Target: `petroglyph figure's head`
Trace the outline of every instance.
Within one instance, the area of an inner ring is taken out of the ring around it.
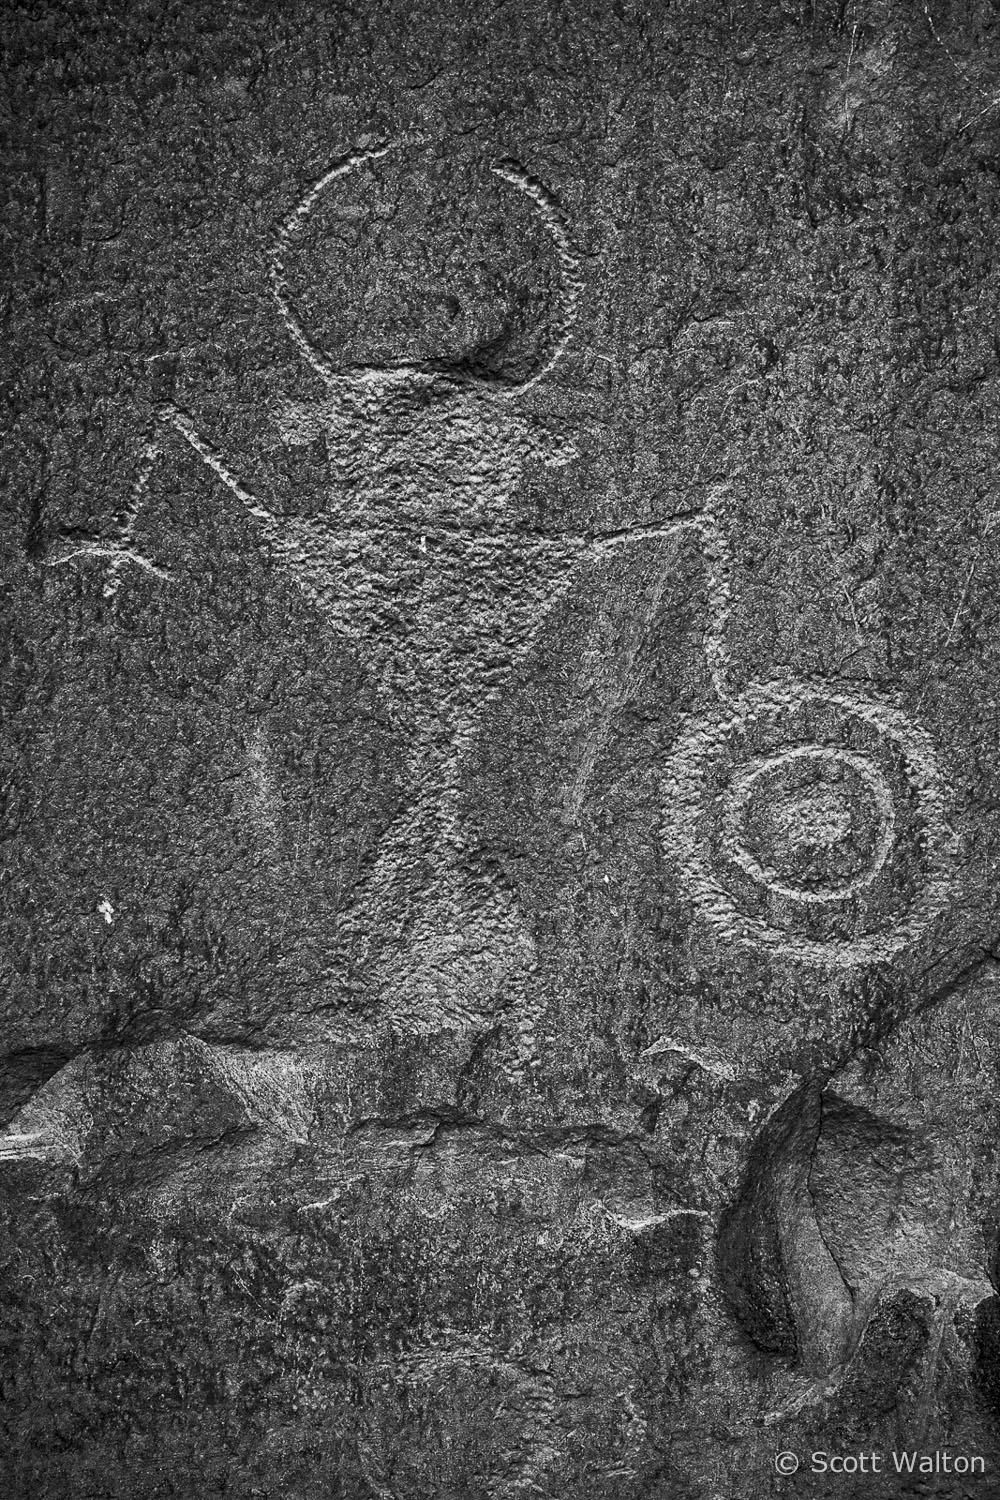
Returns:
[[[556,197],[517,162],[462,156],[403,142],[360,149],[341,158],[306,193],[281,227],[271,258],[271,289],[282,317],[304,358],[328,386],[346,379],[439,374],[455,382],[518,391],[538,380],[558,359],[574,319],[580,287],[576,260]]]
[[[341,158],[303,197],[279,231],[270,264],[271,293],[294,346],[326,388],[327,395],[315,405],[290,405],[279,415],[284,437],[291,444],[325,438],[336,469],[355,492],[418,481],[437,491],[473,487],[487,503],[509,496],[527,458],[558,464],[573,455],[557,437],[510,402],[552,370],[569,337],[580,291],[577,263],[558,202],[550,191],[513,161],[472,158],[404,142],[361,149]]]

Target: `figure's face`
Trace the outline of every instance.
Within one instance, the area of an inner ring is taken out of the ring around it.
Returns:
[[[313,406],[289,405],[278,415],[282,438],[293,446],[322,440],[327,453],[330,514],[338,524],[415,530],[442,527],[468,532],[491,527],[516,528],[525,510],[524,481],[535,465],[558,465],[570,461],[574,449],[564,432],[532,415],[530,400],[428,373],[403,372],[398,374],[338,379],[327,399]]]

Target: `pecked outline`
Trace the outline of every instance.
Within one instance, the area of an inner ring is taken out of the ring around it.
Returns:
[[[508,382],[487,379],[470,370],[446,365],[436,361],[405,361],[390,368],[393,378],[446,373],[464,382],[494,390],[509,398],[538,383],[555,366],[568,346],[583,289],[578,256],[573,247],[561,207],[554,193],[514,158],[497,158],[490,164],[490,172],[519,191],[534,207],[556,250],[563,288],[562,307],[551,352],[524,381]],[[285,258],[297,235],[302,231],[315,205],[331,184],[369,163],[415,142],[404,138],[349,152],[338,159],[308,190],[282,224],[268,261],[269,286],[280,316],[297,349],[323,383],[332,391],[345,382],[359,382],[391,372],[374,367],[338,369],[309,337],[293,309],[285,272]]]

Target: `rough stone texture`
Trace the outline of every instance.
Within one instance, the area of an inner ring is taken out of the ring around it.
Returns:
[[[295,1500],[752,1500],[766,1496],[1000,1496],[998,760],[998,275],[1000,23],[987,3],[526,1],[9,4],[3,8],[5,202],[2,991],[0,1002],[0,1494],[14,1500],[231,1496]],[[986,1476],[822,1476],[807,1456],[899,1449],[984,1456]],[[774,1472],[783,1450],[804,1458],[796,1478]]]

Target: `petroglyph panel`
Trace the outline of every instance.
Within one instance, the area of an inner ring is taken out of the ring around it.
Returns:
[[[996,32],[986,6],[621,4],[128,5],[0,6],[5,76],[0,576],[0,1494],[20,1500],[178,1500],[219,1495],[331,1500],[763,1500],[775,1490],[774,1454],[926,1445],[987,1453],[989,1486],[1000,1472],[996,1000],[1000,923],[1000,570]],[[855,1500],[802,1465],[802,1500]]]

